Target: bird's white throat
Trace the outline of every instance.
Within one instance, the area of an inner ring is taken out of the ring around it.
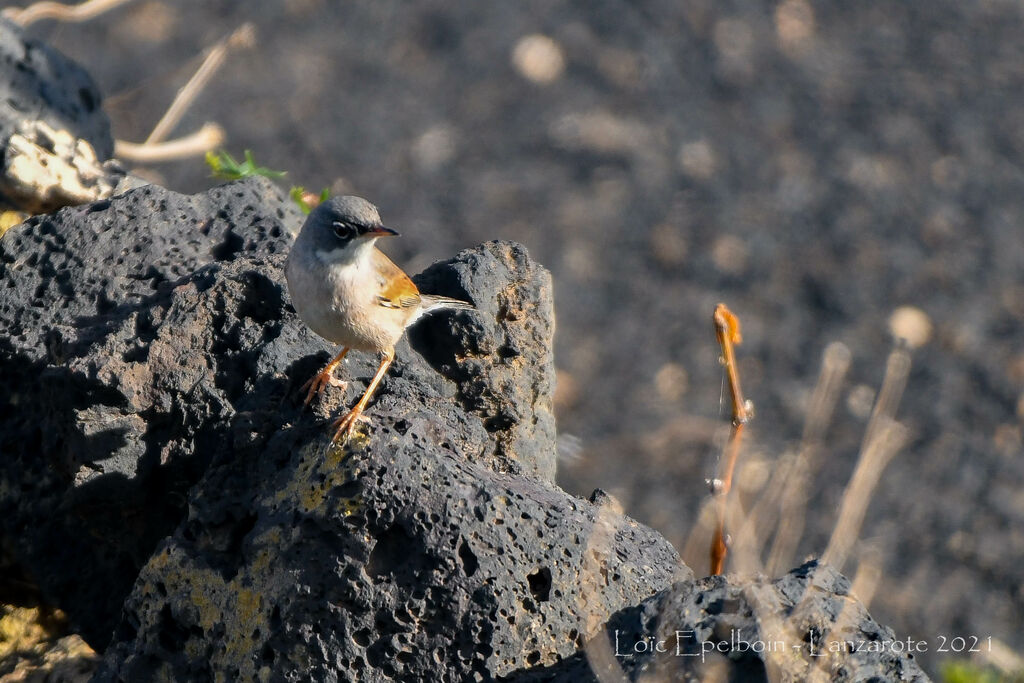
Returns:
[[[362,266],[368,264],[374,249],[374,244],[377,238],[369,239],[356,239],[343,247],[327,250],[316,250],[314,255],[323,263],[330,266]]]

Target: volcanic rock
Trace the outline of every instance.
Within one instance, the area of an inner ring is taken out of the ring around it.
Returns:
[[[551,667],[538,667],[508,676],[505,680],[521,683],[542,681],[563,682],[622,680],[634,682],[719,680],[752,683],[760,681],[906,681],[923,682],[929,680],[914,658],[914,650],[928,644],[897,638],[891,629],[877,623],[852,593],[849,580],[831,567],[812,560],[774,581],[763,576],[716,576],[676,584],[636,606],[617,613],[583,651]]]
[[[0,530],[19,563],[99,650],[108,645],[101,680],[272,676],[293,679],[393,675],[463,680],[470,671],[487,678],[570,656],[612,614],[690,575],[664,538],[615,512],[564,493],[554,485],[552,310],[549,277],[517,244],[494,242],[466,251],[420,278],[424,290],[470,299],[479,309],[432,320],[398,348],[398,358],[369,409],[370,420],[344,448],[331,446],[326,419],[352,402],[372,375],[376,359],[358,354],[338,373],[352,380],[346,391],[330,390],[314,410],[303,409],[299,388],[335,351],[297,320],[280,269],[299,215],[269,182],[251,179],[188,198],[151,185],[96,204],[62,210],[15,227],[0,241],[0,326],[6,338],[0,359],[11,391],[0,430]]]

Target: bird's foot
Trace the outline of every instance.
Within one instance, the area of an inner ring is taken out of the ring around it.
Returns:
[[[334,367],[328,366],[304,384],[299,392],[308,390],[304,402],[304,406],[309,404],[315,395],[317,397],[321,396],[328,385],[334,387],[344,389],[348,383],[335,377],[333,373]]]
[[[345,415],[339,418],[332,423],[332,427],[336,430],[332,439],[332,444],[346,441],[350,438],[355,428],[356,422],[370,422],[369,418],[363,415],[361,408],[354,408]]]

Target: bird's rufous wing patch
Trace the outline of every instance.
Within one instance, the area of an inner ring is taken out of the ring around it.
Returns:
[[[377,252],[378,260],[378,272],[384,283],[378,294],[379,305],[390,308],[411,308],[420,304],[421,298],[417,287],[404,272],[382,253]]]

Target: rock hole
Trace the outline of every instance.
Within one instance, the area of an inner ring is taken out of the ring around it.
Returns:
[[[124,362],[129,363],[144,363],[148,360],[149,346],[147,345],[137,345],[125,351],[122,357]]]
[[[281,287],[262,274],[250,272],[246,274],[247,278],[245,297],[238,310],[238,315],[248,317],[260,324],[265,324],[280,319],[280,312],[284,305]]]
[[[497,349],[496,354],[500,359],[505,360],[516,357],[519,355],[518,351],[511,347],[507,345],[503,345]]]
[[[479,563],[478,559],[469,546],[464,538],[459,547],[458,552],[459,558],[462,565],[463,571],[467,577],[473,576],[479,567]]]
[[[384,531],[379,535],[366,563],[365,570],[368,575],[373,578],[382,578],[395,572],[398,568],[407,566],[410,558],[410,552],[416,545],[414,539],[402,526],[395,524]]]
[[[528,575],[527,579],[530,591],[532,595],[537,602],[544,602],[548,601],[552,584],[552,579],[550,569],[543,567],[533,573]]]
[[[507,415],[502,414],[488,418],[484,422],[484,426],[487,431],[491,433],[508,430],[516,424],[515,420]]]
[[[211,249],[211,254],[214,259],[221,261],[232,260],[242,249],[244,245],[243,239],[232,230],[229,229],[226,233],[222,242]]]

